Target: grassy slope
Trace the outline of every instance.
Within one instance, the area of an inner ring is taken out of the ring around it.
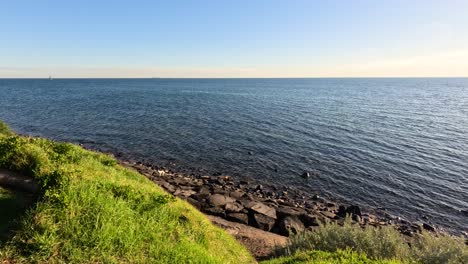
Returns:
[[[171,197],[160,188],[139,174],[116,164],[115,160],[111,157],[85,150],[75,145],[63,143],[57,143],[44,139],[14,136],[0,123],[0,167],[18,171],[35,178],[40,184],[43,190],[36,204],[19,220],[19,224],[14,236],[0,244],[0,260],[12,260],[16,262],[122,262],[145,263],[151,262],[164,263],[248,263],[253,261],[247,250],[222,230],[213,226],[203,215],[185,202]],[[11,202],[11,194],[1,193],[0,197]]]
[[[2,238],[11,226],[11,220],[19,216],[25,210],[30,199],[29,195],[21,193],[16,193],[9,190],[4,189],[0,187],[0,239]]]

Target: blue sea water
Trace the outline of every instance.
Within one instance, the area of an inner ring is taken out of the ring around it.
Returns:
[[[468,208],[468,78],[415,78],[363,79],[54,79],[0,79],[0,117],[19,133],[87,144],[93,147],[116,152],[123,152],[125,156],[189,170],[199,170],[209,173],[219,172],[237,177],[247,176],[265,182],[289,186],[311,193],[320,192],[339,199],[371,208],[384,207],[390,213],[414,220],[423,219],[450,230],[468,231],[468,217],[459,210]],[[317,172],[320,176],[305,180],[298,176],[305,171]]]

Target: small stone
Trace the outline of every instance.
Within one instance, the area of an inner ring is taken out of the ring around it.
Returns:
[[[308,172],[303,172],[301,175],[301,177],[306,179],[309,178],[310,178],[310,173]]]
[[[241,191],[233,191],[229,193],[229,196],[235,199],[241,199],[245,194],[245,192]]]

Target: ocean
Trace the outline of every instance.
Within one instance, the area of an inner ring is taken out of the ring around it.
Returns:
[[[449,231],[468,231],[468,216],[460,211],[468,209],[468,78],[323,78],[287,79],[155,79],[0,79],[0,117],[18,133],[78,143],[97,149],[121,154],[128,159],[142,160],[188,173],[220,173],[239,178],[249,177],[261,182],[286,186],[309,193],[314,193],[366,207],[380,210],[415,221],[430,222]],[[306,171],[312,174],[312,178],[304,179],[299,176]]]

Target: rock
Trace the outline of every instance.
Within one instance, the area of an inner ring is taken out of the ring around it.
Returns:
[[[249,224],[249,218],[247,214],[241,213],[230,213],[226,215],[226,219],[230,221],[241,223],[247,225]]]
[[[346,210],[346,211],[348,214],[362,216],[361,213],[361,211],[359,207],[354,205],[349,206]]]
[[[276,213],[276,209],[266,205],[260,202],[254,201],[244,201],[241,203],[245,206],[244,207],[253,211],[256,213],[262,214],[271,218],[276,219],[277,217]]]
[[[217,207],[223,206],[229,203],[235,202],[236,201],[232,198],[221,194],[213,194],[208,197],[208,201],[210,205]]]
[[[256,191],[260,191],[263,190],[263,186],[261,185],[257,185],[255,189]]]
[[[310,214],[304,214],[300,216],[300,218],[306,227],[313,226],[319,226],[319,222],[320,222],[317,216]]]
[[[321,197],[317,194],[314,194],[312,197],[313,200],[317,200]]]
[[[231,197],[235,199],[241,199],[245,194],[245,192],[241,191],[232,191],[234,192],[230,192],[229,195]]]
[[[426,223],[423,223],[422,227],[426,230],[429,231],[434,232],[436,231],[434,227]]]
[[[278,226],[278,230],[281,235],[289,236],[292,232],[292,234],[296,234],[305,230],[305,226],[304,225],[297,217],[291,216],[290,217],[286,217],[279,221]]]
[[[275,218],[262,214],[258,213],[254,213],[251,218],[249,222],[250,225],[250,222],[252,226],[259,228],[265,231],[270,231],[273,227],[276,221]]]
[[[253,155],[253,152],[252,151],[248,151],[248,155]]]
[[[334,219],[336,218],[336,214],[331,212],[326,211],[323,211],[319,213],[326,217],[330,219]]]
[[[193,206],[199,210],[201,210],[203,206],[201,205],[203,204],[198,201],[190,197],[188,197],[187,199],[187,203],[188,202]]]
[[[196,194],[196,192],[192,190],[184,190],[178,189],[173,193],[175,196],[184,197],[188,197],[194,194]]]
[[[304,209],[300,208],[296,208],[283,206],[279,206],[276,210],[277,215],[279,218],[291,216],[298,216],[304,214],[306,214],[306,212]]]
[[[301,177],[306,179],[309,178],[310,178],[310,173],[306,171],[307,172],[303,172],[301,175]]]
[[[361,211],[359,207],[354,205],[352,205],[346,208],[345,206],[341,205],[340,205],[338,209],[337,215],[340,217],[344,217],[347,215],[351,215],[349,216],[353,217],[357,216],[362,217]]]
[[[227,203],[225,206],[225,210],[228,212],[232,213],[236,213],[241,212],[244,208],[243,206],[238,203]]]
[[[203,209],[205,213],[217,216],[224,218],[226,217],[225,211],[222,208],[218,207],[210,207],[210,208]]]
[[[160,180],[156,181],[157,184],[162,187],[169,192],[172,193],[176,191],[176,188],[174,186],[163,180]]]

